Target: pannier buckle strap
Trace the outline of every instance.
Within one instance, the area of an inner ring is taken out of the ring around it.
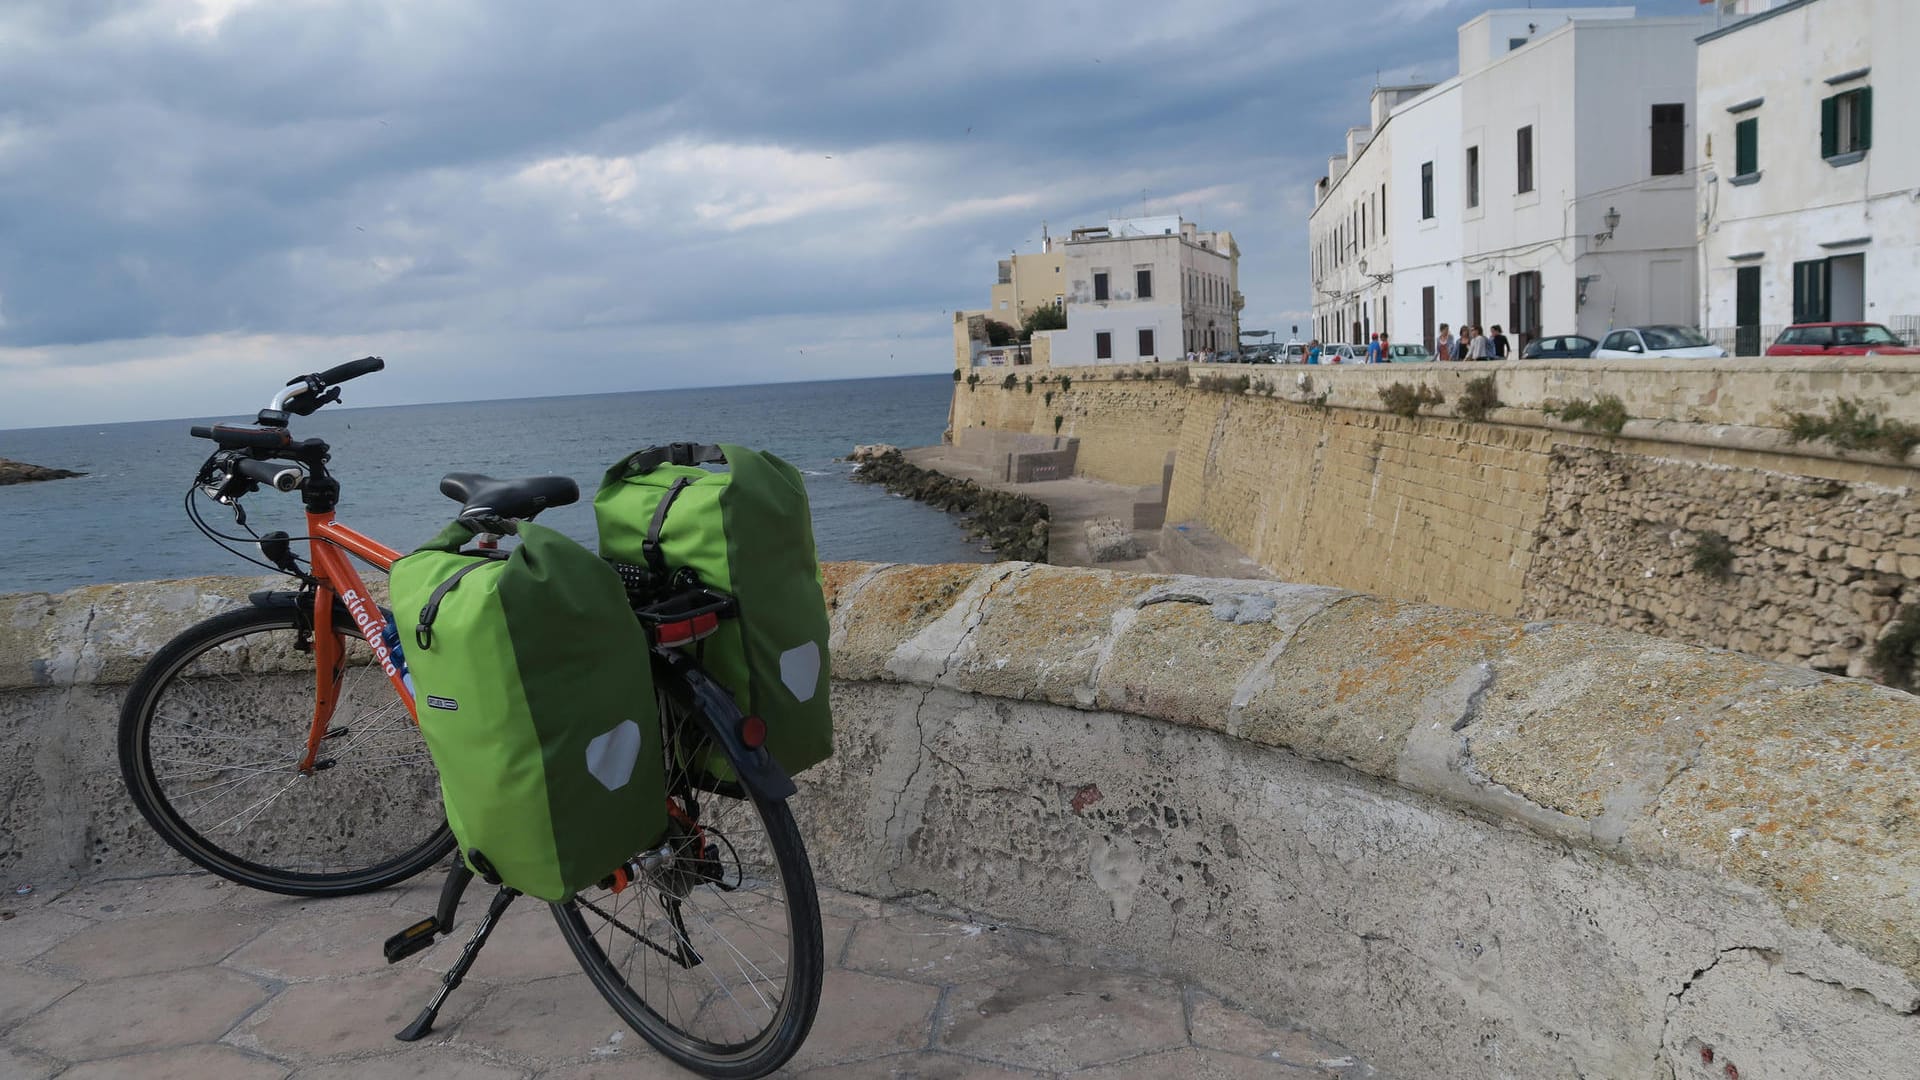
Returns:
[[[718,445],[687,442],[675,442],[662,446],[655,446],[635,453],[629,460],[629,475],[644,475],[664,464],[679,466],[692,466],[704,464],[725,464],[725,456]]]

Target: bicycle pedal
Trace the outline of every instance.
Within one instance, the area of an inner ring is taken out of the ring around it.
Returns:
[[[384,944],[384,953],[388,964],[395,963],[431,946],[441,927],[436,918],[430,917],[414,924],[387,939]]]

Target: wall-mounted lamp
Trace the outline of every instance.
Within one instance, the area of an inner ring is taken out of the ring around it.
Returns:
[[[1610,206],[1603,218],[1605,228],[1604,232],[1594,235],[1594,241],[1596,245],[1605,243],[1613,238],[1616,229],[1622,217],[1615,207]]]

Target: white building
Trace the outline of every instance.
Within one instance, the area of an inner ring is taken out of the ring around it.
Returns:
[[[1694,37],[1713,26],[1712,17],[1636,18],[1632,7],[1490,10],[1460,27],[1457,37],[1459,76],[1390,103],[1371,145],[1317,190],[1316,220],[1331,212],[1345,254],[1329,282],[1321,221],[1309,228],[1319,279],[1315,295],[1316,331],[1332,327],[1336,339],[1386,330],[1401,340],[1432,342],[1439,323],[1501,326],[1517,349],[1543,332],[1600,335],[1613,326],[1694,320],[1696,301],[1693,207]],[[1351,225],[1349,209],[1386,196],[1378,237]],[[1366,247],[1392,240],[1370,258]],[[1364,171],[1355,166],[1385,149]]]
[[[1330,158],[1327,176],[1316,183],[1314,209],[1308,220],[1315,304],[1312,335],[1325,342],[1366,342],[1372,333],[1388,331],[1393,266],[1388,204],[1394,130],[1389,121],[1393,107],[1427,90],[1431,84],[1376,87],[1370,97],[1370,125],[1349,129],[1344,153]]]
[[[1108,221],[1106,226],[1076,229],[1060,247],[1064,257],[1067,328],[1050,333],[1050,362],[1055,366],[1182,358],[1187,351],[1238,349],[1238,313],[1243,303],[1237,287],[1238,250],[1229,231],[1206,232],[1174,215]]]
[[[1920,138],[1920,122],[1903,111],[1920,101],[1920,5],[1910,0],[1799,0],[1782,4],[1699,38],[1698,98],[1702,120],[1694,142],[1702,165],[1698,184],[1701,266],[1706,290],[1701,322],[1738,353],[1757,354],[1790,322],[1871,320],[1911,336],[1920,330]]]

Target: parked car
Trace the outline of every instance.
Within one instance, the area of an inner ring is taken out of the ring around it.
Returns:
[[[1806,323],[1789,326],[1765,352],[1767,356],[1818,355],[1860,355],[1868,353],[1883,355],[1920,355],[1920,348],[1909,346],[1884,326],[1876,323],[1850,322],[1846,323]]]
[[[1388,362],[1395,363],[1406,363],[1429,362],[1434,360],[1434,356],[1423,345],[1415,343],[1409,344],[1398,344],[1390,343]]]
[[[1590,356],[1597,359],[1616,359],[1658,357],[1693,358],[1721,358],[1727,356],[1726,350],[1712,344],[1695,328],[1676,325],[1654,325],[1611,330]]]
[[[1304,342],[1296,341],[1289,341],[1283,346],[1284,352],[1281,362],[1288,363],[1304,363],[1307,347]]]
[[[1364,359],[1365,350],[1363,345],[1357,354],[1352,346],[1341,343],[1330,343],[1321,345],[1321,363],[1325,364],[1342,363],[1355,363]]]
[[[1576,334],[1564,335],[1549,335],[1538,338],[1528,344],[1522,354],[1522,359],[1551,358],[1587,358],[1593,355],[1598,345],[1598,341]]]

